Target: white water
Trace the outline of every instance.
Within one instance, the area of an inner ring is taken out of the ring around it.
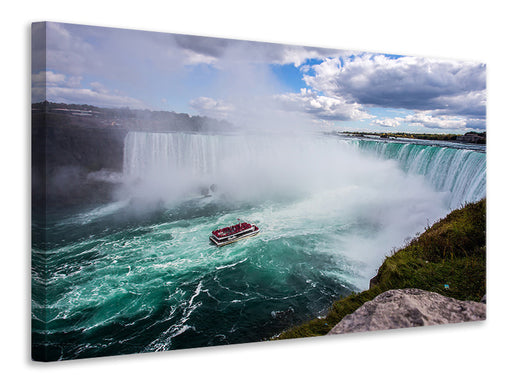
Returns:
[[[199,135],[180,133],[155,133],[133,132],[126,137],[124,161],[124,174],[132,183],[131,187],[141,184],[138,192],[154,197],[158,194],[165,201],[176,196],[199,191],[199,187],[207,187],[215,183],[234,197],[247,198],[258,198],[273,193],[286,196],[319,190],[334,186],[363,185],[372,180],[364,181],[356,175],[364,175],[370,179],[386,177],[383,160],[396,160],[400,169],[411,175],[421,175],[436,190],[447,194],[446,207],[453,209],[464,203],[481,199],[486,195],[486,157],[484,153],[468,150],[408,143],[398,143],[358,140],[347,142],[329,137],[310,137],[294,138],[278,136],[247,136]],[[381,160],[378,165],[365,157],[361,156],[361,152],[371,154]],[[367,168],[374,168],[374,173]]]
[[[449,192],[447,204],[450,209],[457,209],[462,203],[478,201],[486,196],[486,157],[485,153],[472,150],[435,146],[423,145],[419,143],[394,143],[379,141],[368,141],[358,140],[353,142],[357,148],[375,155],[380,159],[393,159],[398,161],[401,168],[408,173],[422,175],[437,191]]]
[[[179,133],[155,133],[133,132],[126,137],[125,148],[124,173],[127,180],[126,195],[147,199],[158,199],[169,206],[190,196],[198,196],[200,188],[216,184],[218,190],[205,201],[216,201],[239,210],[238,214],[258,220],[264,229],[261,236],[265,242],[284,237],[325,235],[326,231],[332,232],[327,242],[317,245],[317,250],[331,254],[356,269],[361,280],[350,282],[360,286],[366,283],[392,248],[402,246],[405,241],[465,201],[473,201],[485,195],[485,155],[471,151],[408,144],[380,143],[355,143],[328,136],[301,137],[202,135]]]
[[[386,256],[425,227],[448,213],[452,201],[461,201],[485,194],[485,155],[420,146],[361,145],[327,136],[293,138],[289,137],[225,136],[133,132],[126,137],[124,173],[125,186],[116,202],[70,217],[65,212],[50,219],[45,248],[50,251],[34,259],[49,276],[34,276],[34,283],[44,285],[40,292],[52,292],[35,305],[38,340],[48,340],[53,358],[72,358],[191,347],[262,340],[280,332],[294,322],[299,323],[323,314],[335,299],[356,290],[364,290]],[[209,244],[208,237],[212,230],[235,222],[238,217],[260,226],[261,235],[220,249]],[[40,308],[45,308],[45,316],[36,316]],[[213,182],[217,185],[214,192],[209,187]],[[202,197],[205,186],[209,197]]]

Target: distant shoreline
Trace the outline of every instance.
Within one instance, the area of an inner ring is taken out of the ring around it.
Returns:
[[[393,138],[425,140],[436,141],[443,141],[463,143],[482,144],[486,144],[486,132],[477,132],[473,131],[465,133],[464,135],[460,134],[441,134],[419,133],[395,132],[360,132],[338,131],[338,134],[340,134],[357,137],[376,137],[386,139],[395,139]]]

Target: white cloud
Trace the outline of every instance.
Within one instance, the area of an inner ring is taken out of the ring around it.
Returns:
[[[234,109],[233,105],[221,100],[217,100],[207,97],[200,97],[190,101],[189,105],[197,111],[201,115],[219,119],[225,119]]]
[[[67,75],[54,73],[51,71],[42,71],[38,73],[33,75],[32,76],[32,83],[35,84],[39,85],[44,84],[61,84],[65,82],[66,76]]]
[[[87,70],[100,66],[101,60],[97,57],[95,48],[79,36],[70,32],[65,24],[46,22],[46,48],[47,52],[46,57],[46,66],[51,69],[66,73],[71,75],[80,76]]]
[[[462,129],[466,128],[466,120],[460,117],[450,116],[445,116],[435,117],[431,115],[424,112],[419,112],[412,115],[407,116],[401,120],[412,125],[419,125],[428,128],[455,129]]]
[[[352,57],[328,59],[317,65],[312,66],[313,75],[304,75],[303,79],[309,87],[330,97],[342,97],[366,105],[417,110],[437,110],[436,114],[459,114],[476,117],[485,117],[485,65],[477,63],[410,57],[391,58],[383,55],[364,54]]]
[[[334,58],[332,59],[327,59],[320,64],[314,65],[310,68],[315,72],[315,76],[304,75],[303,78],[307,85],[318,91],[322,92],[327,95],[334,96],[340,94],[340,85],[337,79],[341,76],[342,70],[341,62],[339,58]]]
[[[485,65],[481,64],[412,57],[396,57],[358,52],[245,41],[92,27],[47,22],[47,70],[33,74],[34,95],[46,99],[46,94],[76,103],[85,102],[93,104],[116,105],[125,102],[130,106],[144,105],[140,100],[125,95],[135,93],[139,97],[160,99],[169,95],[169,90],[180,92],[175,98],[190,99],[200,92],[214,98],[196,98],[188,104],[203,115],[219,118],[234,117],[235,106],[238,117],[277,113],[279,118],[293,114],[324,121],[373,119],[366,108],[370,106],[405,109],[427,115],[416,115],[416,121],[410,121],[381,118],[373,122],[382,126],[397,127],[401,122],[426,126],[451,126],[484,127],[486,95]],[[278,82],[279,78],[268,64],[293,64],[299,69],[309,89],[299,93],[275,94],[280,92]],[[124,94],[107,89],[104,82],[116,85]],[[313,65],[308,59],[320,59],[322,63]],[[82,86],[84,78],[92,82]],[[79,99],[71,100],[72,95],[76,95]],[[44,81],[48,89],[41,88]],[[269,95],[277,95],[269,100]]]
[[[279,52],[278,59],[274,60],[274,63],[281,64],[294,64],[294,66],[298,67],[305,62],[310,59],[325,59],[329,57],[344,55],[344,51],[338,50],[314,48],[310,47],[292,46],[285,46],[283,50],[279,45]]]
[[[482,121],[478,120],[469,119],[459,116],[451,116],[447,115],[437,116],[433,116],[432,111],[423,111],[401,117],[378,119],[373,120],[373,123],[377,124],[383,127],[395,128],[404,123],[412,126],[416,126],[426,128],[453,130],[465,129],[470,127],[480,129]]]
[[[293,110],[305,112],[320,120],[359,120],[372,118],[372,116],[363,110],[362,106],[356,103],[350,103],[339,97],[330,97],[319,95],[315,92],[309,89],[301,89],[301,93],[290,93],[273,96],[280,104],[283,109],[288,110]]]
[[[83,77],[77,76],[67,76],[61,73],[56,73],[52,71],[42,71],[32,75],[32,83],[33,87],[37,87],[48,86],[48,87],[55,86],[59,86],[76,87],[80,86],[81,81]]]
[[[107,107],[127,107],[143,109],[148,108],[147,104],[141,101],[131,97],[114,93],[109,90],[99,82],[92,82],[89,89],[81,87],[81,76],[67,76],[61,73],[56,73],[52,71],[43,71],[36,74],[32,75],[32,101],[37,102],[47,100],[58,102],[80,104],[89,104]]]
[[[184,52],[183,52],[186,58],[185,63],[185,65],[189,65],[206,64],[211,65],[209,64],[213,64],[218,61],[217,60],[216,58],[211,56],[196,52],[192,50],[185,49]]]
[[[107,88],[102,84],[99,82],[91,82],[90,84],[91,90],[93,90],[95,92],[105,94],[109,92]]]
[[[400,120],[396,118],[386,118],[384,119],[379,119],[373,120],[373,122],[383,127],[398,127],[400,124]]]
[[[104,92],[99,92],[95,90],[86,88],[47,87],[46,92],[46,99],[56,102],[84,104],[88,104],[105,107],[129,107],[135,109],[144,109],[148,108],[147,104],[141,101],[131,97]]]

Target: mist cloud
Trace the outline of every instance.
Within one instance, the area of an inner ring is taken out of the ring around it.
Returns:
[[[190,101],[191,107],[195,109],[200,115],[202,115],[218,119],[226,119],[229,115],[234,109],[232,105],[221,100],[215,100],[211,98],[207,97],[200,97]]]

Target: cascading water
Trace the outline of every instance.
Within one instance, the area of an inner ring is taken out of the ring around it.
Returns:
[[[261,137],[228,136],[132,132],[127,136],[125,144],[124,169],[125,176],[144,178],[181,177],[181,183],[195,176],[201,178],[206,182],[215,180],[226,176],[226,170],[232,171],[242,169],[245,173],[249,168],[253,174],[264,161],[267,181],[272,167],[267,163],[272,160],[276,166],[288,174],[299,168],[303,170],[304,177],[314,177],[318,171],[322,172],[325,167],[333,167],[334,162],[346,160],[336,155],[336,151],[347,151],[344,141],[324,140],[316,140],[321,146],[313,151],[303,141],[290,139],[274,142],[273,138]],[[438,191],[448,192],[448,207],[454,209],[466,202],[478,201],[486,195],[486,158],[485,153],[472,150],[426,145],[418,143],[400,143],[366,140],[353,140],[349,142],[361,151],[375,155],[380,159],[389,159],[398,161],[401,169],[408,173],[423,176]],[[290,161],[294,162],[291,168],[287,166]]]
[[[363,140],[353,140],[353,144],[363,151],[377,155],[381,159],[390,159],[397,160],[403,170],[409,173],[425,176],[429,183],[434,186],[436,190],[449,192],[449,208],[454,209],[466,202],[475,202],[486,196],[486,157],[485,153],[478,151],[437,146],[423,145],[419,143],[393,143],[381,141]]]
[[[35,352],[49,360],[77,358],[257,341],[270,337],[293,325],[323,314],[339,296],[367,288],[368,282],[390,251],[448,212],[452,203],[475,199],[485,194],[485,155],[464,151],[413,145],[355,143],[332,136],[309,137],[200,135],[180,133],[156,133],[132,132],[126,136],[124,158],[124,186],[119,192],[119,201],[77,212],[54,212],[45,219],[45,238],[34,244],[34,260],[44,260],[43,276],[34,268],[34,291],[46,293],[33,301],[33,333]],[[221,248],[209,244],[208,237],[212,230],[234,223],[238,218],[258,224],[261,235]]]

